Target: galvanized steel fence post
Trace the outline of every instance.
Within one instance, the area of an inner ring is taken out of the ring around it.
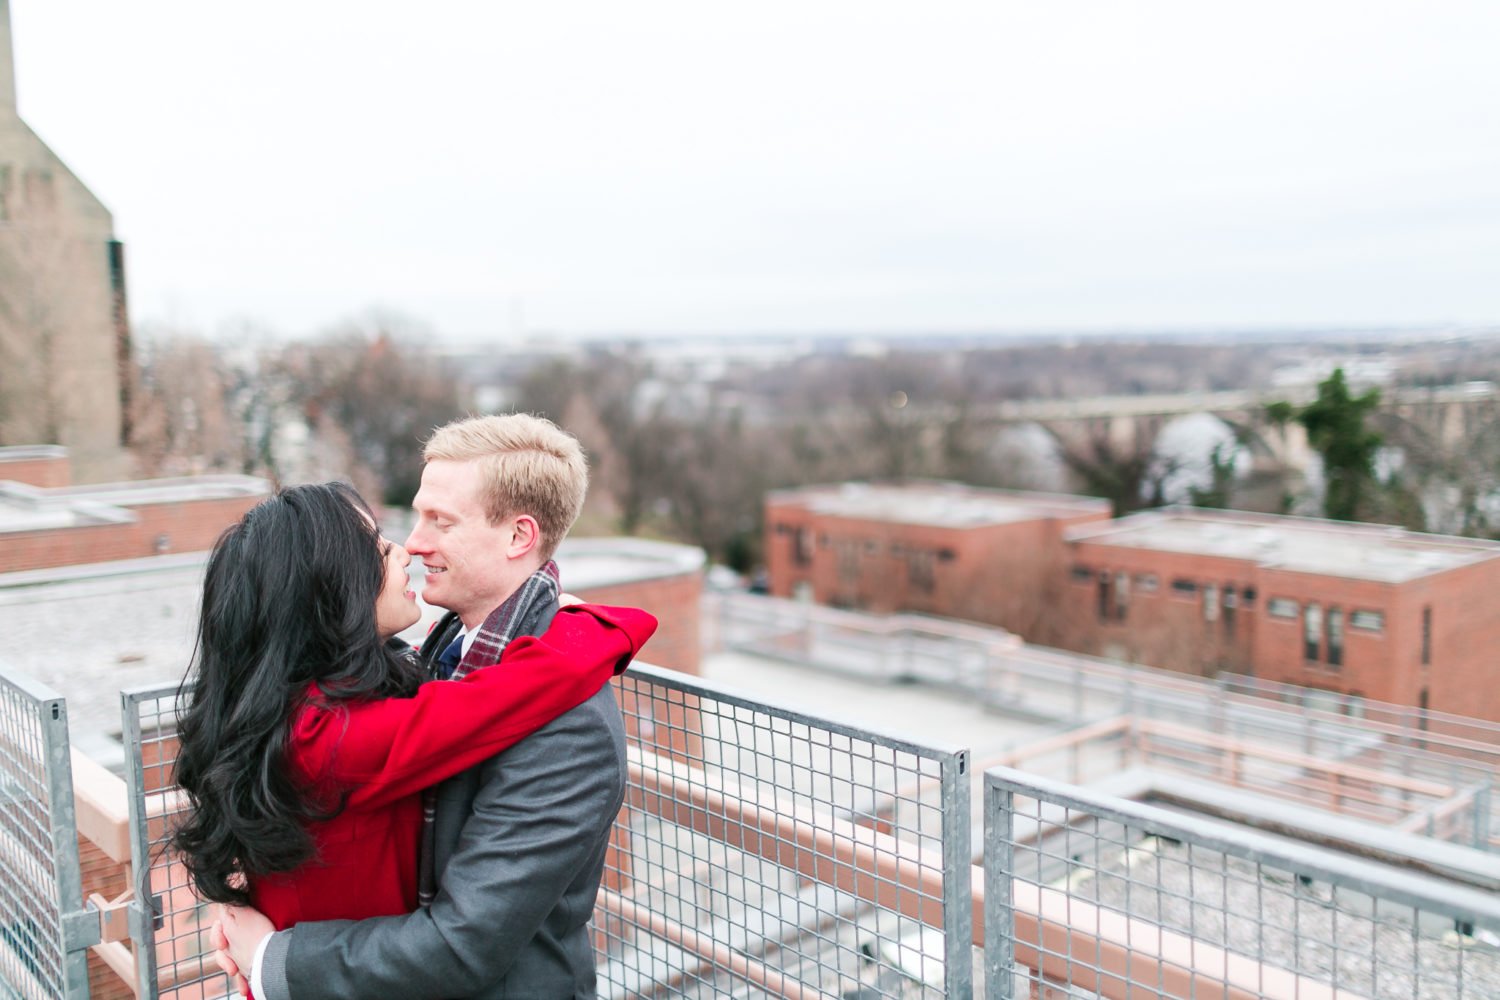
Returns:
[[[984,909],[983,946],[985,973],[984,982],[987,1000],[1013,1000],[1015,946],[1011,872],[1014,866],[1013,791],[993,782],[986,776],[984,784]]]
[[[0,670],[0,993],[28,1000],[85,1000],[89,996],[85,949],[100,941],[98,914],[83,904],[65,700],[52,689],[20,673]]]

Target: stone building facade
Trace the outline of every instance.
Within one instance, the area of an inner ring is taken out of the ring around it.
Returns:
[[[123,247],[115,240],[111,213],[21,119],[17,106],[8,0],[0,0],[0,445],[58,444],[71,450],[74,474],[82,482],[100,482],[120,478],[125,472],[123,444],[127,433],[126,370],[130,351],[125,309]]]

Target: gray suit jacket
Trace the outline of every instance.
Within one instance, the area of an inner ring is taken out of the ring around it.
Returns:
[[[610,686],[515,746],[439,786],[436,843],[440,890],[431,908],[398,917],[304,923],[273,935],[262,964],[263,1000],[326,1000],[362,998],[476,998],[594,998],[594,955],[587,925],[594,907],[614,818],[622,805],[626,773],[624,725]],[[424,656],[457,630],[445,619],[424,644]]]

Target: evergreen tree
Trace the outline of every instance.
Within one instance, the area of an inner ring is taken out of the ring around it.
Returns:
[[[1366,418],[1379,405],[1379,391],[1372,389],[1357,397],[1351,394],[1341,367],[1319,385],[1317,399],[1302,409],[1297,418],[1306,430],[1310,444],[1321,456],[1326,480],[1324,511],[1327,517],[1340,520],[1354,520],[1375,501],[1378,490],[1374,462],[1382,440],[1379,434],[1366,428]]]

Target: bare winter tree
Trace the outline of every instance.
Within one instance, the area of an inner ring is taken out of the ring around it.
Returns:
[[[369,323],[348,325],[310,344],[288,345],[271,367],[273,376],[285,382],[289,400],[300,407],[306,426],[314,436],[330,437],[335,426],[348,442],[351,478],[365,475],[378,486],[378,497],[388,504],[407,505],[420,483],[422,443],[433,428],[464,414],[470,408],[470,391],[434,356],[417,345],[415,331],[387,317]]]
[[[137,349],[137,385],[132,395],[132,451],[141,475],[159,476],[246,471],[248,444],[230,392],[232,377],[219,346],[204,338],[179,332],[145,337]]]

